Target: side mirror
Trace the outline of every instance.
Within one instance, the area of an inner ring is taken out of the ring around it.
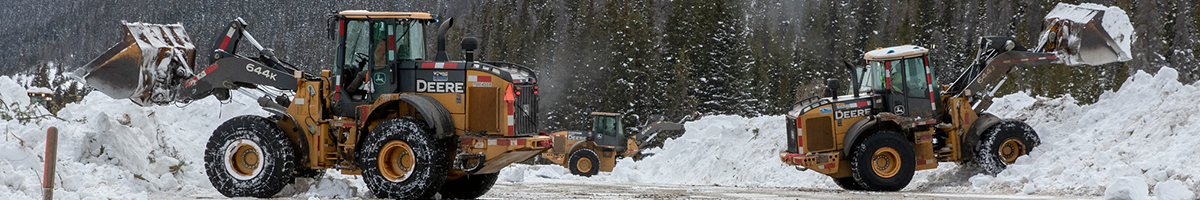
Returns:
[[[340,21],[332,15],[328,15],[327,19],[326,20],[326,25],[327,38],[331,40],[335,40],[337,34],[341,27],[340,26]]]
[[[827,79],[826,85],[827,87],[830,91],[831,96],[835,101],[837,98],[838,94],[838,90],[840,87],[840,82],[836,79]]]

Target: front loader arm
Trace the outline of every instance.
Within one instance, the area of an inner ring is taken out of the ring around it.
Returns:
[[[974,104],[976,113],[990,105],[992,95],[998,87],[1006,81],[1008,75],[1017,67],[1023,67],[1043,65],[1061,62],[1059,56],[1054,53],[1029,52],[1023,47],[1012,42],[1011,38],[1001,37],[981,37],[979,55],[962,75],[952,83],[946,93],[958,96],[972,96],[980,101]],[[988,86],[992,86],[992,90],[984,91]],[[999,83],[992,85],[997,79],[1001,79]]]
[[[210,62],[215,64],[219,60],[226,58],[236,56],[241,39],[245,39],[258,51],[260,56],[256,60],[265,65],[278,70],[287,72],[298,71],[295,67],[278,59],[273,53],[273,50],[263,47],[246,29],[248,25],[241,17],[231,21],[227,31],[222,33],[218,38],[219,43],[214,44],[214,50],[211,56],[209,56]]]
[[[225,100],[229,98],[228,91],[244,87],[249,88],[256,88],[260,86],[271,86],[283,90],[296,90],[298,86],[298,78],[295,74],[272,68],[250,59],[239,56],[222,58],[198,73],[183,84],[178,93],[180,100],[185,102],[206,97],[214,94],[219,100]]]
[[[213,95],[222,100],[229,99],[229,90],[241,88],[256,88],[260,86],[270,86],[284,90],[296,90],[299,83],[297,79],[318,80],[316,76],[301,72],[291,65],[276,58],[271,49],[264,48],[245,29],[247,25],[243,19],[239,18],[231,21],[229,30],[222,35],[209,58],[211,64],[206,67],[194,66],[196,53],[189,37],[180,24],[121,23],[125,26],[126,33],[122,41],[97,58],[72,73],[97,90],[113,98],[126,98],[141,106],[164,105],[174,102],[187,102]],[[259,51],[259,57],[248,57],[235,54],[240,40],[245,39]]]
[[[671,131],[684,130],[684,126],[682,124],[678,123],[663,121],[652,123],[642,128],[642,132],[636,136],[636,142],[639,149],[642,149],[646,147],[648,141],[656,136],[659,132],[666,131]]]
[[[952,83],[946,93],[958,97],[967,96],[979,101],[973,105],[973,110],[979,112],[988,107],[995,91],[1005,80],[1015,67],[1035,66],[1056,63],[1074,66],[1081,65],[1098,65],[1131,60],[1130,47],[1133,39],[1132,26],[1124,12],[1117,7],[1106,7],[1092,4],[1078,5],[1059,3],[1044,19],[1043,24],[1046,28],[1039,35],[1038,46],[1033,49],[1028,49],[1014,42],[1012,38],[991,36],[980,38],[976,59],[970,64],[962,75]],[[999,84],[990,84],[1000,78]],[[989,87],[993,88],[988,91],[983,91]]]

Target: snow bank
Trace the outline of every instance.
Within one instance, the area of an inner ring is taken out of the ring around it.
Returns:
[[[209,182],[204,170],[203,152],[208,138],[216,127],[227,119],[242,115],[266,115],[251,98],[236,93],[231,102],[224,104],[212,97],[196,101],[185,107],[168,106],[140,107],[125,99],[113,99],[94,91],[78,104],[69,104],[57,114],[62,119],[48,118],[23,123],[16,120],[0,121],[4,133],[0,135],[0,177],[0,199],[40,199],[46,128],[54,126],[60,129],[57,166],[55,197],[63,199],[147,199],[162,196],[174,197],[218,194]],[[16,103],[22,108],[30,105],[25,89],[7,77],[0,77],[0,99],[7,103]],[[330,191],[340,189],[353,191],[353,187],[341,180],[334,181],[320,180],[313,187],[318,187],[298,196],[313,196],[336,197],[347,192]],[[49,113],[41,108],[40,114]]]
[[[1095,104],[1080,106],[1070,97],[1052,99],[1040,98],[1036,104],[1027,103],[1030,97],[1022,93],[999,98],[990,111],[1002,117],[1023,119],[1037,130],[1043,143],[1032,151],[1029,156],[1021,158],[1008,169],[994,177],[978,175],[972,178],[972,185],[980,190],[1031,187],[1047,193],[1098,195],[1106,193],[1106,183],[1130,182],[1117,180],[1129,177],[1140,178],[1158,194],[1159,185],[1165,184],[1182,194],[1191,194],[1200,187],[1200,159],[1194,158],[1200,151],[1200,118],[1194,117],[1200,110],[1196,100],[1200,98],[1200,89],[1195,84],[1185,85],[1177,81],[1177,70],[1163,67],[1155,76],[1140,71],[1131,77],[1116,92],[1105,92]]]
[[[682,137],[664,142],[663,148],[650,150],[654,155],[637,162],[628,159],[620,160],[611,175],[615,180],[634,182],[683,184],[767,186],[837,187],[826,183],[828,179],[816,172],[801,172],[780,162],[778,154],[786,145],[786,120],[780,116],[762,117],[748,119],[736,116],[708,116],[699,121],[685,124],[686,132]]]

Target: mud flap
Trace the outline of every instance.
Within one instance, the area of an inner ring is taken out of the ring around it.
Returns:
[[[539,149],[520,151],[514,151],[507,153],[501,155],[491,159],[486,160],[485,166],[478,171],[473,174],[486,174],[497,173],[503,168],[513,163],[523,161],[533,157],[551,148],[543,148]]]

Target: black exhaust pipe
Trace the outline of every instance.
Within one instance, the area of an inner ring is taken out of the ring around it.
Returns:
[[[437,51],[436,55],[434,59],[435,62],[445,62],[449,61],[448,58],[445,47],[446,47],[446,39],[445,35],[448,30],[453,24],[453,18],[449,18],[444,22],[440,25],[438,32],[437,39]]]

